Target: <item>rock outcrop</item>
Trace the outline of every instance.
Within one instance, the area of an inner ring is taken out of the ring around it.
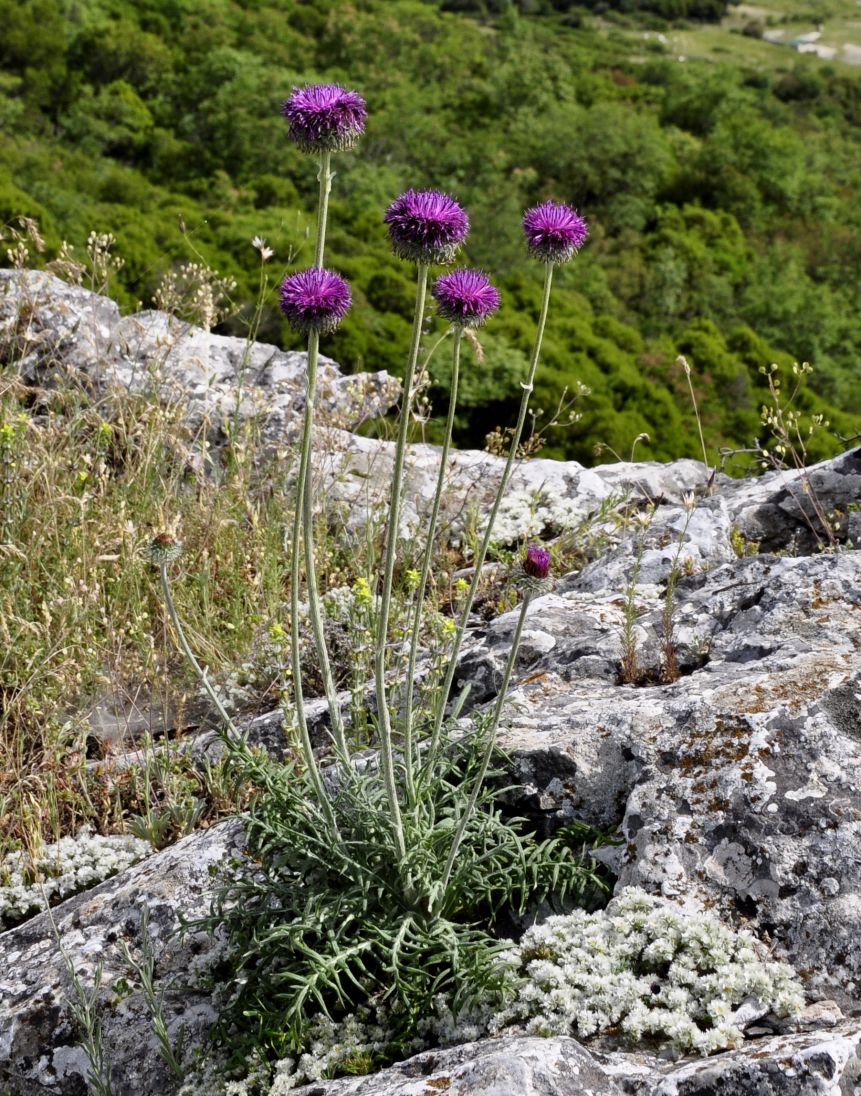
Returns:
[[[97,968],[101,969],[97,1014],[117,1096],[162,1096],[173,1090],[173,1081],[163,1061],[144,996],[124,958],[123,943],[138,957],[144,944],[152,950],[156,981],[164,996],[164,1013],[171,1039],[177,1046],[181,1036],[189,1051],[204,1044],[216,1015],[209,995],[193,986],[195,966],[202,976],[212,942],[206,933],[192,931],[180,939],[180,920],[191,921],[208,913],[214,872],[228,860],[242,855],[243,835],[240,822],[233,820],[193,834],[115,877],[0,935],[0,1091],[15,1096],[85,1096],[90,1066],[81,1045],[81,1033],[72,1020],[69,1004],[76,999],[70,967],[88,995],[95,985]],[[148,941],[141,939],[141,914],[145,904],[149,910]]]
[[[613,859],[620,885],[635,883],[665,895],[719,909],[729,921],[748,926],[805,974],[811,990],[849,1003],[861,998],[861,956],[849,942],[861,933],[861,554],[853,552],[836,556],[794,557],[755,556],[680,579],[675,594],[673,643],[680,677],[661,685],[665,598],[657,586],[638,587],[634,592],[636,653],[645,674],[642,685],[620,683],[626,600],[620,592],[594,592],[569,578],[566,591],[538,599],[530,608],[518,668],[527,680],[510,696],[501,744],[512,753],[528,805],[555,820],[582,818],[604,827],[620,823],[623,840]],[[514,623],[512,613],[493,621],[483,644],[466,657],[461,673],[484,697],[493,694]]]
[[[693,461],[608,465],[588,470],[574,462],[530,461],[516,470],[499,540],[531,536],[582,538],[584,566],[531,603],[500,736],[520,788],[509,793],[514,807],[539,819],[548,831],[577,818],[618,833],[619,842],[600,851],[623,886],[634,884],[749,930],[799,973],[811,1003],[804,1031],[775,1033],[767,1027],[735,1051],[683,1064],[603,1044],[514,1036],[425,1053],[371,1077],[322,1082],[297,1090],[305,1096],[566,1095],[688,1096],[761,1094],[796,1096],[861,1092],[861,551],[861,449],[803,471],[772,472],[751,480],[730,480]],[[242,826],[236,820],[191,836],[89,892],[0,935],[0,1094],[78,1096],[86,1091],[87,1063],[70,1020],[68,968],[55,935],[85,986],[92,987],[97,963],[103,963],[100,1016],[118,1096],[167,1096],[172,1090],[139,988],[126,994],[128,975],[118,944],[140,948],[140,908],[150,908],[153,954],[172,1036],[185,1029],[188,1046],[205,1044],[214,1006],[186,977],[212,947],[203,936],[174,937],[177,921],[206,913],[213,866],[242,853]],[[300,405],[304,357],[194,331],[151,312],[123,319],[111,303],[43,274],[0,273],[0,337],[30,384],[51,385],[71,370],[93,386],[153,386],[162,399],[184,398],[193,429],[205,421],[216,432],[237,407],[250,416],[265,395],[264,433],[273,447],[289,438]],[[363,522],[386,498],[393,447],[334,429],[318,470],[347,524]],[[488,622],[477,620],[457,673],[475,707],[496,697],[516,618],[511,612]],[[449,536],[458,537],[491,496],[503,462],[483,453],[454,454],[446,500]],[[322,398],[345,427],[386,409],[398,390],[384,374],[348,379],[326,362]],[[439,450],[417,445],[409,451],[406,530],[418,528],[437,473]],[[277,753],[279,713],[258,718],[251,733]]]
[[[852,1096],[861,1075],[861,1024],[844,1024],[828,1032],[764,1038],[735,1051],[677,1066],[646,1054],[588,1051],[573,1039],[561,1037],[544,1039],[511,1037],[462,1045],[446,1050],[425,1052],[372,1076],[311,1084],[295,1090],[296,1096],[464,1096],[779,1096]]]
[[[74,380],[99,394],[117,385],[136,393],[154,393],[162,402],[179,405],[190,438],[203,434],[211,445],[223,444],[232,425],[253,418],[259,426],[264,447],[278,452],[296,436],[304,404],[305,352],[283,351],[272,345],[216,335],[157,310],[122,316],[114,301],[40,271],[0,270],[0,360],[14,365],[24,382],[46,388]],[[386,413],[400,396],[400,384],[387,373],[344,375],[330,358],[319,357],[318,408],[322,421],[334,427],[354,429],[359,423]]]

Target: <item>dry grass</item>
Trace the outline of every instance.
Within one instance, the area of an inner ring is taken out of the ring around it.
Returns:
[[[277,618],[285,595],[283,532],[290,516],[283,467],[258,468],[252,462],[254,438],[245,438],[244,458],[230,461],[214,476],[212,468],[195,471],[189,457],[199,439],[186,437],[180,409],[120,390],[94,400],[73,376],[48,391],[22,386],[12,360],[0,380],[0,774],[0,831],[3,844],[29,846],[73,829],[85,817],[105,828],[122,826],[122,782],[89,763],[100,749],[83,714],[95,699],[126,696],[145,687],[150,699],[182,703],[188,682],[167,629],[153,569],[143,549],[154,533],[167,528],[177,531],[186,547],[176,580],[176,594],[191,637],[203,660],[219,673],[246,655],[257,627]]]

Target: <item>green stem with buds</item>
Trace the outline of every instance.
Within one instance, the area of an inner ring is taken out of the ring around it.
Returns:
[[[496,734],[506,697],[508,687],[519,649],[523,629],[532,594],[527,590],[524,597],[503,675],[498,695],[486,733],[487,739],[482,761],[452,843],[439,890],[440,895],[446,894],[457,855],[468,825],[475,810],[479,794],[488,770],[496,742]]]
[[[415,786],[413,776],[413,712],[415,689],[415,672],[420,635],[422,611],[431,565],[452,437],[459,379],[459,364],[463,329],[455,326],[448,413],[440,459],[439,471],[428,528],[420,578],[416,593],[415,610],[412,623],[410,652],[406,680],[406,698],[403,722],[404,730],[404,753],[407,760],[406,790],[411,804],[415,802]]]
[[[396,448],[388,518],[382,592],[376,632],[375,657],[375,681],[381,764],[391,814],[392,826],[399,857],[403,861],[406,855],[404,832],[395,779],[391,721],[388,706],[385,677],[388,627],[397,544],[399,532],[404,461],[410,417],[413,384],[421,337],[428,277],[428,264],[418,263],[416,296],[411,345],[403,385],[402,404]],[[405,758],[408,785],[412,782],[411,759],[408,753]]]
[[[481,580],[482,570],[492,538],[495,521],[510,479],[525,424],[529,402],[533,387],[548,312],[554,264],[549,262],[546,267],[541,307],[526,381],[521,384],[523,392],[517,421],[506,462],[481,544],[475,558],[473,577],[462,610],[461,618],[456,633],[447,672],[437,704],[431,738],[429,759],[432,766],[437,753],[448,700],[454,680],[458,659],[467,627],[472,606]]]

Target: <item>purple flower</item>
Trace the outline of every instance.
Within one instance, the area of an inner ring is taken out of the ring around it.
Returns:
[[[432,291],[433,295],[436,299],[440,315],[449,322],[461,328],[472,328],[483,324],[489,316],[500,307],[500,295],[498,291],[480,271],[465,268],[460,268],[443,275],[437,279]]]
[[[469,219],[461,206],[451,196],[435,191],[417,191],[410,188],[389,206],[384,217],[395,254],[401,258],[427,264],[451,262],[457,250],[469,231]]]
[[[569,206],[548,201],[527,211],[523,219],[523,228],[529,253],[540,261],[554,263],[564,263],[570,260],[589,236],[587,222]]]
[[[295,88],[282,107],[282,114],[289,122],[288,136],[305,152],[334,151],[344,151],[353,148],[364,130],[367,113],[365,102],[359,94],[335,84],[319,84]]]
[[[550,551],[534,543],[528,546],[526,555],[522,563],[523,570],[528,577],[542,581],[548,578],[550,567]]]
[[[337,274],[320,268],[310,268],[285,277],[280,289],[280,307],[292,328],[304,334],[315,332],[327,334],[335,330],[349,310],[352,300],[349,285]]]

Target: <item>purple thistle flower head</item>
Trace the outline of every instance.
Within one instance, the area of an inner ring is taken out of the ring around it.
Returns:
[[[459,246],[465,239],[469,230],[469,221],[466,213],[454,199],[438,191],[418,191],[409,189],[391,204],[384,215],[395,254],[400,258],[426,264],[451,262]]]
[[[537,579],[542,581],[548,578],[550,567],[550,551],[536,544],[530,544],[522,564],[525,574],[531,578]]]
[[[587,222],[569,206],[548,201],[527,211],[522,222],[529,254],[538,260],[548,263],[567,263],[584,243],[588,235]]]
[[[304,151],[311,153],[323,151],[345,151],[354,147],[359,137],[363,133],[367,114],[365,102],[359,94],[335,84],[317,84],[294,89],[290,96],[283,104],[281,113],[289,122],[288,136]]]
[[[280,288],[280,307],[292,328],[303,334],[314,332],[328,334],[336,329],[349,310],[352,300],[350,289],[346,281],[337,274],[324,269],[311,268],[286,276]]]
[[[474,328],[484,323],[489,316],[500,307],[500,294],[484,274],[476,270],[465,268],[460,268],[443,275],[437,279],[432,291],[437,302],[439,314],[451,324],[461,328]]]

